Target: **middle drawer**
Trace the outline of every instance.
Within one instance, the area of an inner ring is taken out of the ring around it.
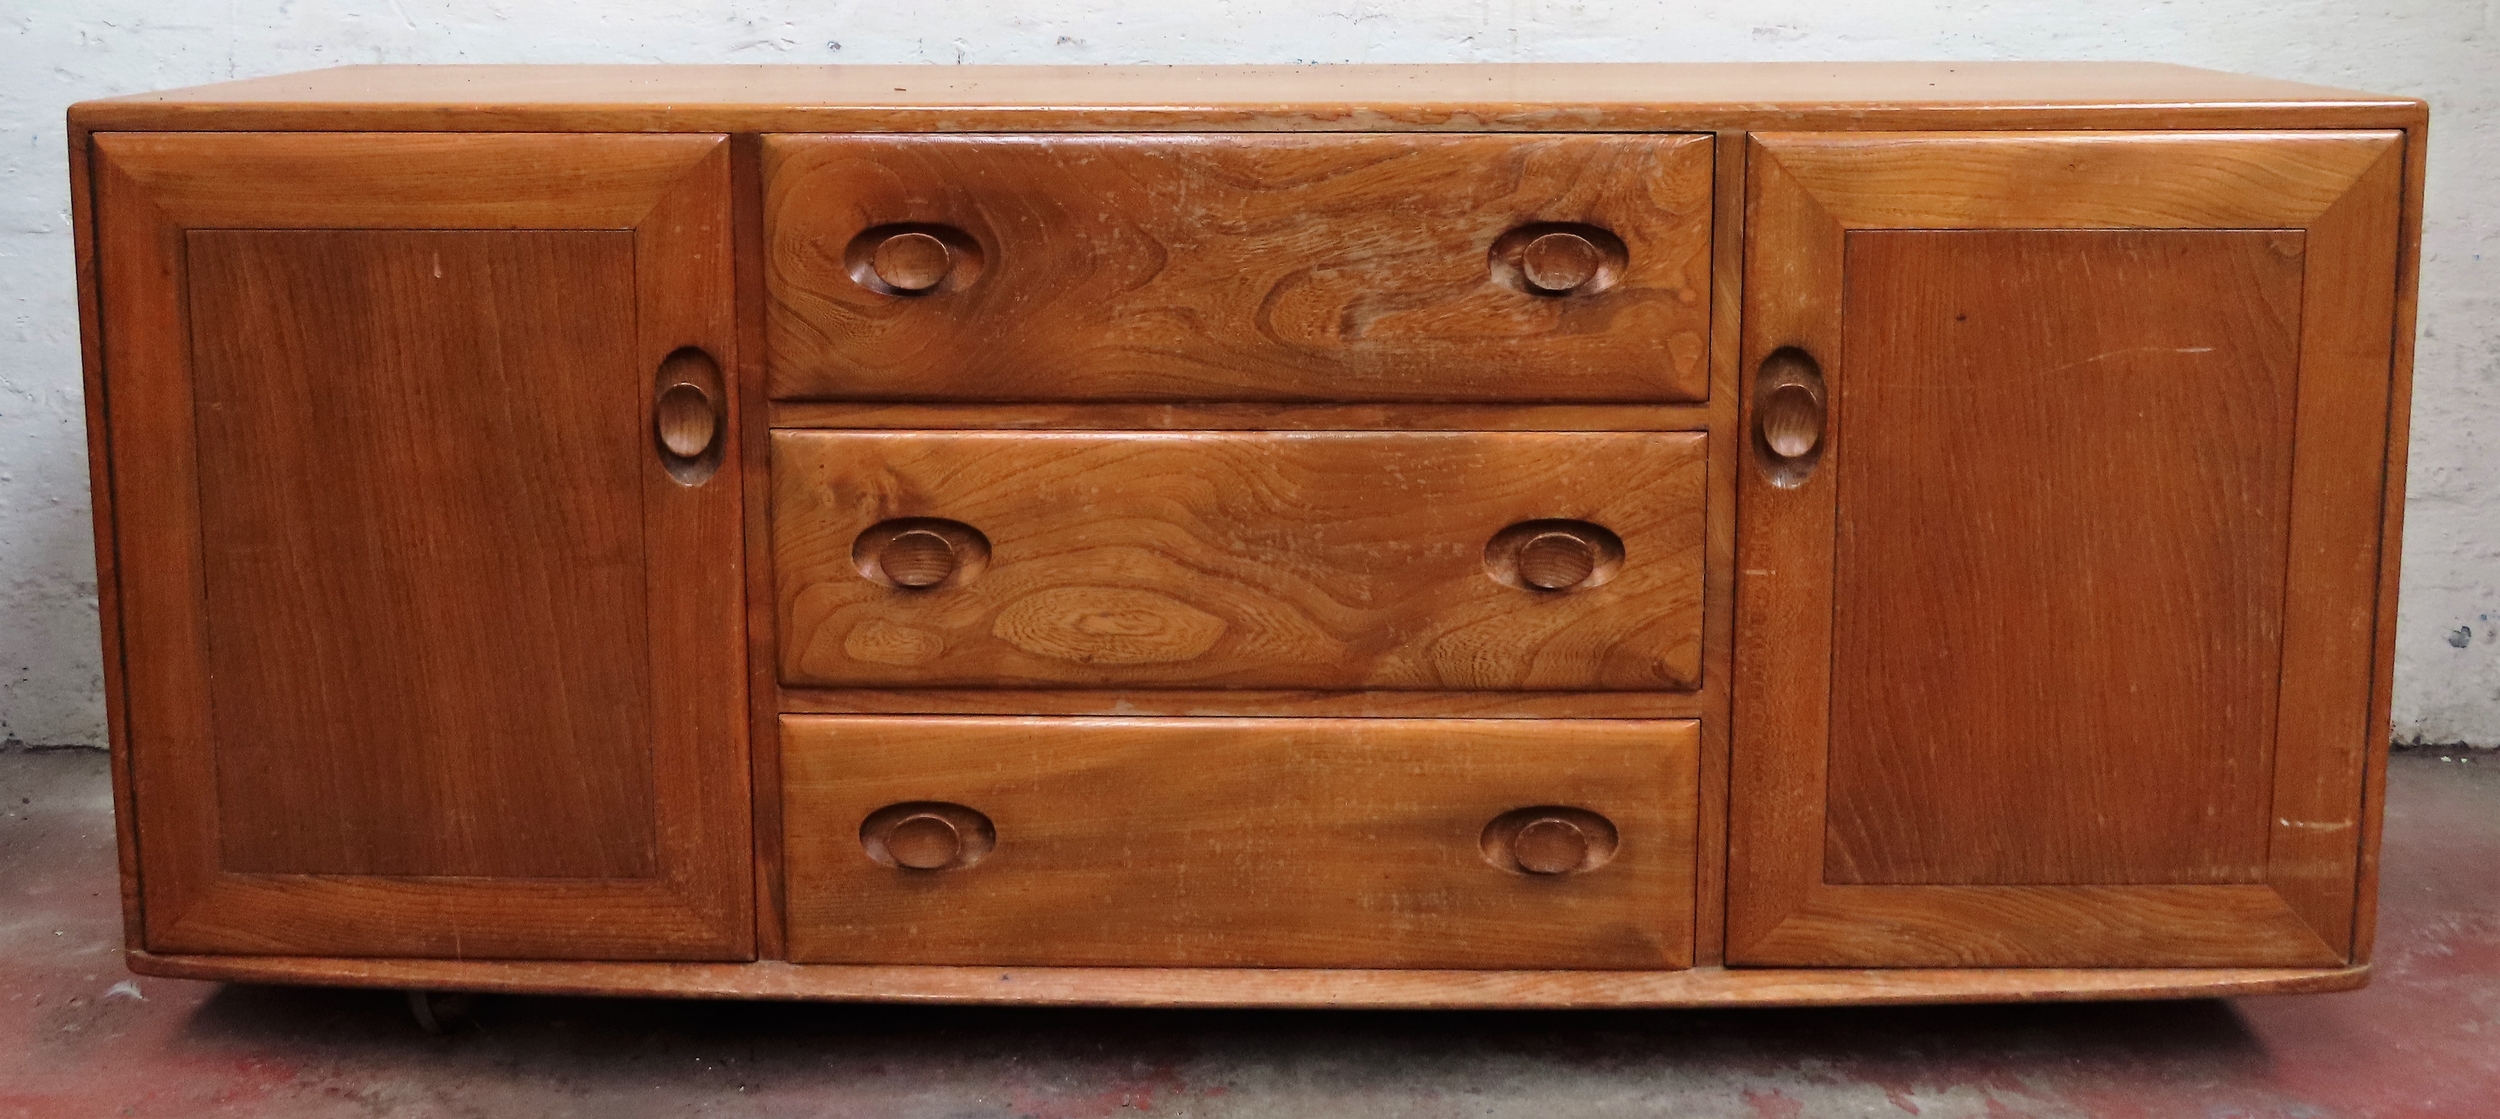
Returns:
[[[773,513],[782,682],[795,686],[1011,686],[1538,690],[1684,690],[1698,685],[1707,439],[1699,432],[879,432],[782,430],[772,436]]]

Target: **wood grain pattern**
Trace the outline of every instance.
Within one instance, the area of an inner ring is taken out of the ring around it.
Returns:
[[[1914,133],[1881,135],[1757,133],[1757,150],[1772,150],[1789,173],[1811,184],[1815,203],[1848,229],[1968,228],[1973,229],[2133,228],[2142,229],[2307,228],[2346,199],[2352,183],[2388,155],[2399,138],[2393,133],[2288,130],[2262,133],[2155,132],[2129,133],[2054,132],[2017,138],[1987,133]]]
[[[1232,403],[957,403],[774,401],[768,404],[772,427],[887,430],[964,429],[1086,431],[1171,430],[1250,430],[1665,431],[1707,429],[1714,415],[1709,404],[1639,405]]]
[[[2112,62],[1960,62],[1241,66],[357,66],[86,102],[72,108],[73,122],[91,129],[261,128],[516,131],[882,132],[983,131],[1669,131],[1731,129],[2405,127],[2426,118],[2421,101],[2163,64]]]
[[[656,865],[647,708],[649,645],[640,607],[646,578],[639,491],[612,482],[638,476],[637,400],[613,375],[632,366],[632,237],[629,232],[193,231],[187,237],[209,675],[219,731],[216,799],[222,868],[235,873],[578,878],[649,878]],[[479,565],[475,549],[496,540],[497,563]]]
[[[1711,148],[1707,136],[1271,137],[1214,134],[1171,137],[981,136],[969,137],[775,136],[764,141],[773,394],[777,398],[956,400],[1422,400],[1683,401],[1706,392]],[[1569,295],[1541,293],[1497,259],[1497,241],[1519,229],[1554,222],[1583,223],[1621,240],[1626,263]],[[859,245],[896,225],[957,231],[978,247],[979,275],[920,294],[890,293],[859,279]]]
[[[102,279],[98,259],[94,159],[88,130],[73,124],[67,131],[72,238],[79,314],[85,435],[91,484],[89,489],[97,579],[96,583],[103,689],[106,713],[124,945],[133,952],[144,947],[144,903],[140,888],[133,781],[130,770],[129,720],[124,668],[119,548],[112,483],[113,460],[106,392],[102,322]]]
[[[182,228],[271,228],[270,183],[284,183],[295,196],[286,208],[286,229],[630,229],[642,224],[683,179],[690,152],[721,144],[720,136],[568,137],[493,135],[298,134],[237,132],[216,137],[223,164],[201,161],[202,136],[118,132],[98,139],[120,175],[139,187]]]
[[[976,714],[1355,717],[1586,718],[1717,718],[1723,710],[1706,675],[1700,690],[1683,692],[1512,692],[1413,690],[1322,691],[1237,688],[815,688],[779,688],[779,710],[795,713],[868,714]]]
[[[733,428],[743,490],[744,662],[748,703],[745,739],[749,743],[756,951],[765,960],[785,958],[780,847],[781,839],[778,732],[779,718],[771,551],[769,415],[765,379],[763,233],[761,215],[761,137],[731,137],[730,159],[736,355],[741,364],[733,380],[739,408],[752,421]]]
[[[1740,365],[1746,226],[1747,138],[1742,132],[1724,131],[1716,136],[1714,205],[1712,394],[1708,405],[1710,430],[1731,436],[1712,440],[1705,540],[1704,680],[1697,697],[1703,701],[1697,809],[1698,849],[1703,852],[1696,869],[1696,964],[1704,967],[1725,962],[1728,814],[1731,735],[1730,705],[1734,676],[1737,498],[1744,395],[1739,385],[1749,372]]]
[[[1861,435],[1839,463],[1831,741],[1824,880],[1836,884],[2135,884],[2263,881],[2267,853],[2290,510],[2303,239],[2297,232],[2185,231],[1862,231],[1849,235],[1845,306],[1870,309],[1846,322],[1838,400]]]
[[[2290,905],[2341,948],[2352,944],[2358,854],[2371,758],[2383,768],[2390,731],[2384,712],[2372,713],[2382,559],[2401,543],[2381,535],[2392,460],[2389,439],[2403,198],[2403,144],[2393,136],[2382,139],[2379,158],[2357,176],[2353,189],[2311,225],[2303,305],[2336,311],[2306,315],[2300,353],[2304,372],[2296,420],[2292,522],[2274,811],[2276,830],[2269,844],[2270,877]]]
[[[128,739],[148,946],[169,951],[732,959],[751,953],[738,619],[740,502],[734,465],[703,487],[669,478],[652,443],[651,380],[663,357],[688,344],[734,358],[728,320],[726,156],[720,137],[422,138],[413,152],[476,175],[418,177],[385,137],[106,136],[96,139],[108,421],[115,444],[152,450],[115,460],[113,481],[127,652]],[[427,214],[527,232],[417,232]],[[458,554],[499,557],[501,572],[463,571]],[[625,233],[577,231],[617,216]]]
[[[2129,136],[1754,137],[1746,352],[1750,364],[1787,345],[1819,355],[1838,392],[1825,464],[1795,488],[1773,487],[1746,450],[1735,706],[1739,737],[1730,846],[1730,961],[1771,965],[2333,964],[2348,953],[2351,897],[2361,785],[2359,697],[2297,720],[2278,711],[2269,741],[2221,764],[2270,766],[2237,812],[2266,828],[2259,884],[1857,885],[1829,862],[1834,845],[1872,861],[1866,813],[1843,821],[1826,795],[1835,778],[1873,800],[1836,754],[1867,747],[1842,737],[1835,719],[1835,620],[1899,604],[1840,598],[1833,579],[1839,522],[1858,517],[1850,454],[1965,456],[1948,479],[2036,469],[2043,444],[1986,433],[1901,445],[1918,434],[1849,410],[1880,384],[1886,324],[1921,312],[1916,301],[1868,305],[1850,240],[1866,229],[2198,229],[2217,224],[2302,232],[2299,305],[2339,310],[2300,318],[2285,549],[2244,534],[2234,560],[2284,588],[2281,697],[2342,696],[2369,675],[2368,627],[2339,624],[2372,600],[2389,352],[2354,340],[2385,336],[2394,276],[2397,135],[2153,136],[2135,153]],[[2013,843],[2027,867],[1920,866],[1943,877],[2162,877],[2147,864],[2211,858],[2224,878],[2257,847],[2245,837],[2197,853],[2218,834],[2172,821],[2173,853],[2100,850],[2084,861]],[[2198,477],[2242,478],[2263,527],[2264,452],[2152,427],[2127,450],[2194,465]],[[2235,275],[2182,321],[2258,306],[2257,327],[2291,301],[2278,268],[2233,261],[2224,241],[2206,241],[2205,264]],[[2216,578],[2154,544],[2068,574],[2104,587]],[[2126,719],[2146,768],[2214,766],[2213,743],[2144,736],[2166,709],[2119,706],[2093,716]],[[2191,666],[2221,642],[2265,643],[2239,635],[2135,633],[2131,657]],[[2280,421],[2280,389],[2235,393],[2210,387],[2229,430],[2259,432]],[[2167,478],[2083,503],[2132,499],[2181,519],[2198,515]],[[2266,329],[2238,329],[2243,391],[2267,381]],[[2101,405],[2118,432],[2164,421],[2142,418],[2157,389]],[[2090,260],[2095,283],[2143,266],[2105,249]],[[2311,454],[2329,457],[2365,481],[2319,486]],[[2004,351],[1987,361],[1989,377],[2030,368],[2029,354]],[[2160,540],[2226,539],[2172,519]],[[2047,472],[2095,461],[2082,451],[2050,454]],[[1940,860],[1924,836],[1903,863]],[[2092,810],[2082,795],[2061,810],[2068,825]],[[1939,750],[1932,773],[1975,760]],[[2244,660],[2223,672],[2245,681],[2261,669]],[[1904,383],[1935,374],[1926,353]],[[2044,669],[2063,653],[2021,651]],[[1984,721],[2002,714],[1958,709],[1951,717]],[[2262,585],[2230,593],[2249,603],[2268,593]],[[2114,660],[2099,666],[2123,681],[2132,668]],[[2349,400],[2331,415],[2312,398]],[[2160,344],[2170,328],[2137,328]],[[2076,873],[2085,861],[2120,873]]]
[[[2391,712],[2400,573],[2419,286],[2420,243],[2427,161],[2427,124],[2417,123],[2407,129],[2401,178],[2396,261],[2397,285],[2391,335],[2391,377],[2378,575],[2378,596],[2370,705],[2365,726],[2369,747],[2364,758],[2364,789],[2352,959],[2360,964],[2372,960],[2377,918],[2380,840],[2383,828],[2388,752],[2392,743]]]
[[[1691,722],[1610,721],[1560,725],[1458,720],[1111,720],[791,717],[783,722],[792,959],[799,961],[939,964],[1666,968],[1689,965],[1695,727]],[[964,805],[995,822],[996,847],[970,866],[922,874],[879,865],[861,852],[860,822],[887,805],[920,800]],[[1494,866],[1479,845],[1486,825],[1514,809],[1550,805],[1592,811],[1614,824],[1621,842],[1602,866],[1573,873],[1540,876]]]
[[[1429,1009],[1549,1008],[1561,1009],[1928,1004],[2214,998],[2353,990],[2367,984],[2370,967],[2295,969],[1800,969],[1703,967],[1670,971],[1385,970],[1216,968],[1017,968],[889,965],[685,964],[380,960],[132,954],[128,965],[138,974],[229,982],[314,984],[345,987],[486,991],[567,996],[600,995],[755,998],[887,1003],[974,1004],[1011,1000],[1028,1005],[1078,1006]]]
[[[1828,695],[1813,690],[1828,681],[1834,605],[1830,545],[1834,525],[1831,470],[1788,476],[1748,438],[1735,473],[1740,508],[1734,566],[1737,574],[1730,701],[1730,738],[1723,959],[1731,965],[1763,962],[1747,958],[1762,939],[1801,907],[1822,878],[1822,787],[1827,780]],[[1748,136],[1742,343],[1737,356],[1741,380],[1750,380],[1770,355],[1788,346],[1824,356],[1840,353],[1843,235],[1839,226],[1780,161],[1758,150]],[[1743,431],[1758,427],[1760,400],[1741,390]],[[1825,446],[1846,435],[1846,417],[1826,415]]]
[[[828,686],[1070,685],[1673,691],[1692,687],[1698,673],[1704,437],[1696,433],[1598,434],[1504,433],[783,433],[774,434],[775,526],[785,683]],[[1594,522],[1620,537],[1624,560],[1609,581],[1559,594],[1503,585],[1488,568],[1487,543],[1513,524],[1555,517]],[[922,517],[962,522],[986,536],[991,556],[979,577],[927,590],[894,589],[862,577],[854,543],[879,522]]]

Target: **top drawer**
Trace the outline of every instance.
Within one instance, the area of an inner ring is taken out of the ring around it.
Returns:
[[[1704,135],[1224,135],[1144,136],[774,136],[764,146],[772,395],[782,399],[1677,402],[1706,394],[1712,142]]]

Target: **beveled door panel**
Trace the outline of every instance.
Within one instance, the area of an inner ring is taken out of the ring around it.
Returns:
[[[1852,884],[2141,884],[2263,881],[2281,642],[2300,299],[2301,237],[2297,232],[2154,230],[1854,231],[1843,303],[1873,311],[1847,319],[1834,407],[1858,434],[1830,466],[1836,489],[1831,741],[1824,880]]]
[[[649,878],[656,867],[648,706],[650,641],[640,605],[648,577],[639,487],[615,483],[638,477],[637,400],[607,380],[632,364],[632,233],[609,231],[195,230],[186,237],[210,689],[217,730],[217,816],[223,869],[256,874],[582,878]],[[484,538],[508,542],[485,564],[474,548]]]
[[[715,451],[733,417],[722,370],[733,370],[726,142],[720,137],[120,135],[95,139],[114,486],[145,946],[153,952],[729,960],[752,955],[737,463]],[[667,443],[654,413],[672,388],[679,411]]]
[[[1730,962],[1802,965],[2284,965],[2341,963],[2351,946],[2388,403],[2402,140],[2393,133],[1756,136],[1750,161],[1747,325],[1748,425],[1770,432],[1777,386],[1796,379],[1819,427],[1810,453],[1757,435],[1744,467],[1731,831]]]
[[[1250,134],[773,136],[763,142],[772,395],[780,399],[898,400],[1545,401],[1693,402],[1706,396],[1713,142],[1701,135]]]
[[[876,432],[783,430],[773,433],[774,536],[783,682],[801,686],[1010,686],[1679,691],[1699,682],[1706,435],[1694,432]]]
[[[1697,724],[1683,720],[1520,720],[784,716],[783,735],[792,959],[812,963],[1267,967],[1666,968],[1691,966]]]

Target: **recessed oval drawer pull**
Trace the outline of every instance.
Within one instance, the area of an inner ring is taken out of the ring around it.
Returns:
[[[929,233],[910,231],[888,235],[878,244],[871,258],[871,266],[878,278],[891,287],[902,292],[924,292],[937,286],[953,267],[952,253],[943,241]]]
[[[879,565],[898,585],[915,588],[932,586],[942,582],[957,569],[958,563],[953,546],[944,536],[926,529],[914,529],[898,534],[886,543],[879,553]]]
[[[984,270],[984,254],[977,240],[958,228],[939,224],[907,223],[876,226],[860,231],[851,238],[842,254],[843,266],[853,282],[881,295],[907,298],[936,295],[960,290],[972,284]]]
[[[1565,806],[1539,806],[1506,812],[1486,825],[1480,842],[1485,859],[1497,867],[1537,876],[1555,876],[1592,870],[1612,860],[1619,847],[1619,834],[1611,821],[1596,812]]]
[[[1598,544],[1588,536],[1570,531],[1554,531],[1540,534],[1528,540],[1519,550],[1518,567],[1522,582],[1542,590],[1558,590],[1581,584],[1595,571],[1599,556]]]
[[[1570,520],[1539,520],[1512,525],[1494,536],[1487,544],[1484,560],[1488,574],[1499,583],[1540,592],[1566,592],[1588,589],[1608,582],[1621,568],[1624,556],[1622,541],[1614,532],[1589,522]]]
[[[863,850],[873,862],[899,869],[922,871],[953,869],[974,865],[995,848],[996,828],[984,814],[962,805],[942,802],[909,802],[880,808],[863,820],[859,835]]]
[[[1587,296],[1606,291],[1621,281],[1629,264],[1628,251],[1619,237],[1597,226],[1580,224],[1538,223],[1512,229],[1494,241],[1489,262],[1496,282],[1537,297]]]
[[[959,522],[930,518],[907,518],[880,522],[863,531],[854,542],[852,561],[863,578],[897,589],[916,590],[962,585],[978,575],[988,565],[989,543],[979,531]]]
[[[1582,287],[1597,276],[1603,260],[1600,250],[1586,236],[1568,231],[1558,231],[1537,236],[1523,248],[1521,256],[1522,273],[1529,285],[1539,291],[1552,294],[1565,294]]]
[[[1570,820],[1558,817],[1541,817],[1525,825],[1512,840],[1514,858],[1521,869],[1530,873],[1552,875],[1576,869],[1586,860],[1589,849],[1588,837]]]
[[[914,869],[938,869],[954,863],[961,855],[963,847],[961,834],[955,824],[942,815],[924,813],[906,817],[892,827],[886,838],[889,853],[898,866]]]

